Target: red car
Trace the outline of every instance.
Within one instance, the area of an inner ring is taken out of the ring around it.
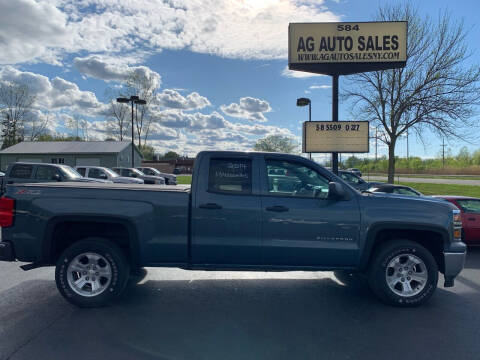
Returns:
[[[460,209],[461,213],[463,232],[462,238],[464,242],[468,245],[473,246],[480,246],[480,199],[476,198],[461,196],[447,196],[441,195],[434,197],[444,199],[454,204]]]

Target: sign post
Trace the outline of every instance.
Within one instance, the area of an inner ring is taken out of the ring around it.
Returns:
[[[338,84],[339,76],[363,72],[405,67],[406,63],[407,35],[407,21],[395,21],[391,22],[355,22],[333,23],[289,23],[289,69],[293,70],[332,75],[332,122],[338,122]],[[332,151],[332,171],[338,175],[338,152],[347,152],[340,148],[340,151]]]

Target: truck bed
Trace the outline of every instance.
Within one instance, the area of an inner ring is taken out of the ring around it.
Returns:
[[[188,235],[190,196],[190,186],[180,185],[176,186],[133,184],[118,184],[60,182],[52,183],[13,184],[6,187],[6,196],[15,199],[15,223],[13,227],[3,229],[3,237],[7,239],[14,236],[26,246],[20,247],[16,255],[21,261],[43,261],[37,257],[42,254],[40,234],[48,234],[49,229],[59,222],[65,222],[72,224],[79,221],[100,222],[111,221],[113,228],[123,233],[127,232],[134,236],[138,245],[139,257],[144,265],[160,262],[184,263],[188,261]]]

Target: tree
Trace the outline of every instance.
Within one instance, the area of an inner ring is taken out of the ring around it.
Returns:
[[[146,105],[137,105],[135,109],[136,113],[134,119],[134,126],[136,134],[138,146],[140,147],[145,144],[148,138],[153,118],[150,114],[149,110],[151,106],[155,101],[156,95],[158,88],[158,80],[154,74],[145,74],[134,71],[132,71],[126,80],[124,92],[125,92],[124,97],[129,97],[133,95],[139,96],[139,98],[146,101]]]
[[[25,135],[25,125],[31,115],[32,115],[31,110],[35,100],[35,96],[31,94],[31,93],[27,85],[5,82],[0,84],[0,110],[2,117],[2,125],[3,129],[2,140],[3,140],[2,149],[10,146],[22,141]]]
[[[168,151],[170,152],[166,152],[163,157],[164,159],[168,160],[172,159],[176,159],[180,157],[180,154],[177,153],[173,151]]]
[[[118,91],[111,88],[108,88],[105,93],[106,96],[109,100],[109,104],[107,124],[107,131],[109,135],[113,138],[117,140],[122,141],[129,136],[130,128],[131,124],[131,120],[130,105],[116,102],[116,98],[125,96]]]
[[[154,160],[155,153],[155,149],[151,146],[147,145],[142,145],[139,149],[145,161],[146,160]]]
[[[395,171],[395,148],[398,138],[410,130],[423,142],[426,128],[447,138],[468,139],[467,129],[471,130],[473,124],[474,105],[480,102],[480,70],[478,66],[467,67],[464,62],[470,56],[465,39],[466,33],[462,22],[453,22],[447,12],[442,13],[436,22],[419,16],[416,10],[407,3],[397,5],[387,4],[379,10],[377,20],[389,21],[402,20],[408,21],[407,64],[404,68],[357,74],[351,76],[348,90],[344,93],[344,97],[353,100],[352,106],[356,117],[362,117],[384,128],[382,140],[389,148],[388,181],[393,183]]]
[[[278,152],[289,153],[293,153],[297,146],[296,142],[292,139],[288,137],[279,135],[271,135],[264,138],[258,140],[254,146],[254,150],[259,151]]]

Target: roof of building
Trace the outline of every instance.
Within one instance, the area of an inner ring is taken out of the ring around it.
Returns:
[[[81,153],[86,154],[113,153],[119,153],[131,144],[129,141],[56,141],[34,142],[24,141],[9,147],[1,151],[0,154],[77,154]]]

